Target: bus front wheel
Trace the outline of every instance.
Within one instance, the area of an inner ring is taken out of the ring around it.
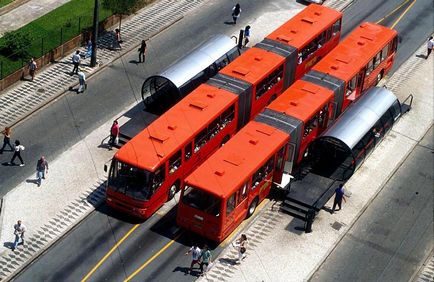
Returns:
[[[248,212],[246,218],[248,218],[253,215],[256,209],[258,202],[258,198],[255,198],[250,205],[248,209]]]

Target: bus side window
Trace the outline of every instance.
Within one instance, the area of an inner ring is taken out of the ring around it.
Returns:
[[[220,117],[219,117],[212,122],[211,122],[208,128],[208,140],[210,140],[216,136],[219,133],[220,129]]]
[[[373,64],[374,59],[371,59],[366,67],[366,76],[369,76],[373,70],[374,66],[374,62]]]
[[[341,20],[339,20],[333,24],[332,29],[332,36],[334,36],[338,33],[340,32],[341,28]]]
[[[234,105],[230,105],[232,106],[226,110],[225,111],[221,116],[220,121],[221,119],[220,129],[222,129],[229,123],[234,119],[235,113],[235,107]]]
[[[389,45],[387,45],[382,49],[381,54],[381,61],[385,60],[387,58],[389,49]]]
[[[378,68],[376,67],[380,64],[381,60],[381,51],[378,53],[377,54],[374,59],[374,68]]]
[[[234,192],[228,199],[227,202],[226,211],[226,215],[230,215],[233,211],[235,209],[236,197],[236,193],[238,192]]]
[[[171,174],[178,170],[181,165],[181,150],[180,150],[172,156],[169,161],[169,173]]]
[[[268,76],[261,81],[258,85],[256,89],[256,97],[255,95],[256,100],[257,100],[269,90],[271,90],[273,86],[277,84],[281,79],[283,75],[283,65],[280,66],[280,67],[275,70]]]
[[[200,132],[196,137],[195,140],[195,144],[194,153],[198,152],[206,143],[207,135],[207,128],[206,128]]]
[[[239,190],[238,193],[239,196],[238,197],[237,205],[239,205],[243,200],[247,198],[248,187],[248,183],[247,182],[243,184]]]
[[[279,151],[277,155],[277,159],[275,169],[277,169],[277,170],[281,168],[284,160],[285,147],[286,146],[282,147]],[[291,155],[290,156],[291,158]]]
[[[185,146],[184,151],[184,158],[185,160],[189,160],[191,158],[192,154],[192,142],[191,142]]]
[[[159,168],[157,169],[154,175],[153,179],[152,188],[153,192],[159,187],[162,185],[165,179],[165,168],[164,170],[165,165],[164,164]]]
[[[264,166],[264,170],[265,176],[269,174],[272,170],[274,165],[274,156],[272,156],[266,163]]]
[[[263,167],[262,167],[253,175],[252,182],[252,190],[256,188],[259,184],[265,177],[264,173],[263,172]]]
[[[346,97],[347,97],[356,89],[357,75],[353,77],[348,83],[346,93]]]

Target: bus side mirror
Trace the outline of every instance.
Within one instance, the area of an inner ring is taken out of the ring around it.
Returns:
[[[107,165],[105,163],[104,168],[104,172],[107,172]]]

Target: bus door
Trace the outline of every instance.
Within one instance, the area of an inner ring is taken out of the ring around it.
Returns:
[[[283,188],[286,186],[284,182],[284,177],[285,179],[286,181],[286,176],[283,175],[288,174],[292,171],[293,160],[295,148],[294,144],[288,143],[289,146],[285,146],[280,149],[277,154],[275,163],[273,181],[277,185],[281,188]],[[284,157],[288,154],[289,155],[288,159],[290,160],[286,161]]]

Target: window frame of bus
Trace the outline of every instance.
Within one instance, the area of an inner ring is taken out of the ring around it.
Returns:
[[[284,65],[282,64],[266,77],[259,82],[256,87],[255,96],[255,100],[256,100],[260,99],[263,95],[269,91],[280,82],[283,76],[283,73]]]
[[[169,165],[168,169],[169,175],[171,175],[177,171],[182,165],[182,149],[179,150],[169,158],[168,167]]]
[[[252,182],[251,189],[252,191],[257,188],[262,181],[268,177],[270,173],[273,169],[272,168],[274,164],[274,160],[275,156],[274,154],[253,174],[251,180],[252,178],[251,184]],[[266,169],[268,166],[268,172],[267,169]]]
[[[200,211],[212,216],[219,217],[221,213],[222,205],[222,201],[221,197],[219,197],[208,192],[186,184],[182,190],[181,199],[182,204],[183,204],[189,207]],[[191,204],[187,202],[188,196],[191,192],[192,191],[197,191],[201,193],[202,195],[205,194],[211,197],[215,200],[214,204],[213,206],[209,206],[205,209],[201,209],[201,208],[195,205],[196,206],[189,205]],[[213,213],[209,211],[214,211],[217,213]]]
[[[152,185],[149,198],[153,195],[158,188],[161,187],[166,179],[166,171],[165,164],[161,165],[158,169],[155,170],[153,179],[152,180]],[[161,180],[158,181],[160,182],[156,182],[157,177],[161,177]]]
[[[200,131],[194,138],[194,147],[193,152],[195,153],[199,152],[202,147],[203,147],[212,139],[222,130],[230,123],[234,120],[235,114],[235,103],[232,103],[225,111],[214,120],[205,128]],[[218,124],[220,128],[216,133],[215,128],[216,130],[215,124]],[[209,127],[214,126],[213,129]]]
[[[396,51],[396,37],[387,44],[370,60],[365,68],[366,68],[365,75],[365,77],[370,75],[380,64],[390,56],[390,54]],[[378,63],[376,62],[377,58],[379,58],[379,62]],[[383,54],[386,53],[386,55]]]

